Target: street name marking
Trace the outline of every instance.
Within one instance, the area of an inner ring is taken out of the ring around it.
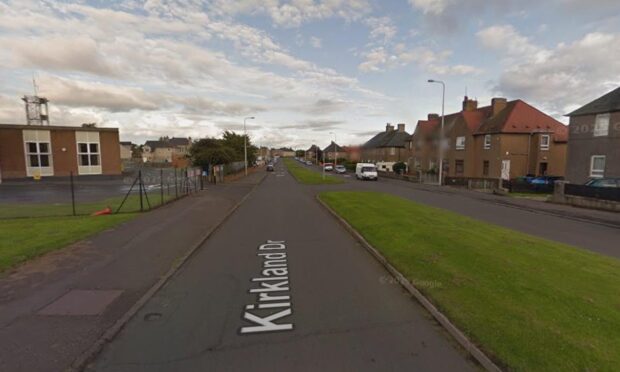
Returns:
[[[244,306],[243,319],[251,323],[251,326],[243,326],[239,329],[241,334],[288,331],[293,329],[293,324],[281,321],[292,314],[292,305],[289,285],[287,255],[285,241],[269,241],[259,246],[257,255],[263,259],[261,276],[250,280],[259,287],[249,288],[249,293],[257,295],[256,303]]]

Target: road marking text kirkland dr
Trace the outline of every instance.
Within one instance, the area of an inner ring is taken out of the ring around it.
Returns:
[[[249,293],[257,294],[257,304],[246,305],[244,310],[243,319],[255,325],[242,327],[239,332],[243,334],[293,330],[293,323],[275,323],[279,320],[292,314],[292,309],[289,284],[287,258],[284,241],[274,241],[268,240],[266,244],[259,246],[257,255],[263,258],[263,267],[260,278],[251,278],[251,282],[256,283],[259,287],[250,289]]]

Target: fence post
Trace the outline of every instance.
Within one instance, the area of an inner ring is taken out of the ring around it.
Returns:
[[[174,174],[175,188],[175,199],[178,199],[178,190],[177,173],[177,169],[175,166],[174,170]]]
[[[139,189],[140,207],[140,211],[143,212],[144,210],[143,204],[142,187],[143,187],[142,180],[141,170],[139,170],[138,179],[139,177]]]
[[[164,203],[164,197],[163,180],[163,168],[161,168],[160,171],[160,205],[163,205]]]
[[[70,185],[71,191],[72,209],[72,215],[75,216],[76,216],[75,198],[74,185],[73,171],[70,171]]]

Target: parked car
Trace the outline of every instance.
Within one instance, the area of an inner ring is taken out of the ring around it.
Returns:
[[[610,188],[620,188],[620,178],[598,178],[594,179],[591,179],[584,184],[587,186],[593,187]]]
[[[370,163],[357,163],[356,168],[356,178],[360,180],[367,180],[367,179],[377,181],[378,177],[377,169],[375,165]]]
[[[310,166],[314,164],[309,160],[305,162],[305,164]]]
[[[274,168],[273,163],[272,165],[271,163],[267,165],[266,170],[266,171],[271,172],[275,171],[274,170]]]
[[[335,168],[336,173],[340,174],[344,174],[346,173],[346,169],[345,166],[341,165],[337,165]]]
[[[334,167],[332,163],[324,163],[323,166],[325,171],[333,171],[334,169]]]
[[[562,180],[563,178],[564,177],[550,176],[538,176],[540,177],[536,177],[529,180],[529,183],[533,185],[552,185],[557,180]]]

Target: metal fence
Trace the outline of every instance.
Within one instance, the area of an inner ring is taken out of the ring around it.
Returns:
[[[97,214],[130,213],[150,210],[195,192],[204,188],[208,178],[202,176],[202,171],[198,168],[155,168],[146,166],[126,169],[121,176],[95,176],[73,175],[62,177],[44,178],[40,181],[30,180],[6,181],[0,185],[0,219],[30,217],[75,216],[81,216]]]
[[[535,184],[529,183],[525,181],[519,180],[502,180],[502,187],[508,190],[512,193],[537,193],[546,194],[553,193],[555,186],[554,181],[546,184]]]
[[[568,183],[564,185],[564,193],[568,195],[587,197],[620,202],[620,189],[616,188],[593,187],[589,186]]]

